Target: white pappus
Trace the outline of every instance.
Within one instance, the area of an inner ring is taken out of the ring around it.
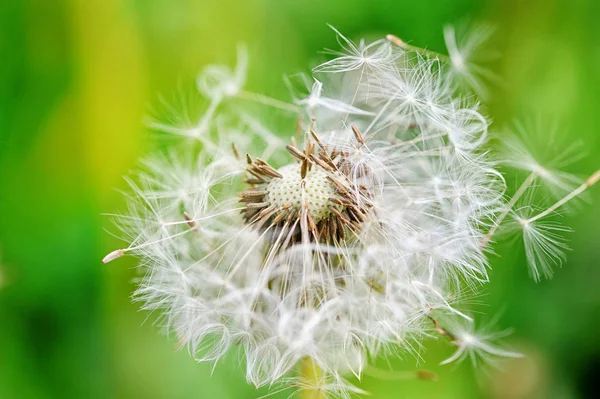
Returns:
[[[458,349],[446,362],[465,358],[480,359],[520,355],[489,342],[494,334],[478,335],[472,328],[472,319],[456,307],[464,290],[475,290],[488,281],[488,250],[494,235],[504,218],[519,220],[534,277],[550,273],[548,256],[561,258],[562,240],[556,236],[562,228],[546,221],[559,207],[599,180],[598,172],[557,203],[521,219],[519,202],[536,179],[553,182],[552,171],[496,156],[488,142],[489,123],[474,92],[482,92],[482,69],[469,63],[482,43],[479,36],[464,41],[456,40],[453,28],[445,29],[449,57],[412,46],[392,35],[369,44],[352,42],[336,31],[344,52],[315,68],[308,94],[289,103],[245,91],[247,52],[240,46],[238,64],[233,70],[224,66],[208,66],[198,79],[198,89],[210,104],[196,122],[184,117],[170,118],[179,125],[157,120],[150,123],[152,129],[176,135],[185,143],[167,156],[151,158],[143,172],[130,181],[129,212],[115,218],[129,245],[108,255],[105,263],[128,253],[139,257],[144,275],[135,295],[145,309],[161,313],[165,324],[199,361],[217,361],[234,346],[244,351],[247,380],[258,387],[283,383],[327,397],[345,397],[362,392],[347,381],[348,376],[360,377],[371,360],[378,356],[415,351],[424,337],[440,334]],[[253,102],[299,120],[291,125],[285,139],[264,127],[259,109],[243,110],[245,102]],[[506,197],[504,177],[497,167],[503,163],[533,173],[510,199]],[[563,172],[557,172],[557,180],[565,181]]]

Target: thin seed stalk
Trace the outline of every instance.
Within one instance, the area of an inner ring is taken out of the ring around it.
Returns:
[[[493,237],[496,231],[504,219],[508,214],[517,202],[536,179],[538,175],[535,171],[530,174],[517,190],[507,205],[506,209],[500,214],[498,218],[494,224],[483,239],[481,244],[481,248],[485,248]]]
[[[540,213],[535,216],[528,219],[523,222],[524,224],[528,224],[533,222],[550,214],[574,198],[580,195],[586,190],[590,187],[596,184],[600,179],[600,169],[593,174],[582,184],[577,188],[550,207],[544,211]]]
[[[325,399],[325,396],[322,391],[321,387],[322,383],[323,373],[319,366],[308,356],[301,361],[301,367],[300,372],[304,380],[303,388],[298,399]]]

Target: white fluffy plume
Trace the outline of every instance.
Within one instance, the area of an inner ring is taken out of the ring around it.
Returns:
[[[409,351],[422,337],[438,333],[449,338],[458,350],[449,360],[518,355],[492,345],[489,334],[478,338],[470,317],[455,308],[460,293],[489,281],[486,251],[499,224],[538,177],[545,181],[554,181],[539,172],[516,194],[517,200],[506,200],[504,179],[487,144],[489,121],[472,91],[481,91],[481,70],[469,63],[482,43],[472,39],[464,52],[450,27],[445,31],[450,57],[411,47],[393,36],[370,43],[354,43],[337,32],[343,51],[315,69],[308,92],[289,103],[245,91],[247,53],[240,47],[237,67],[209,66],[197,80],[198,90],[210,103],[197,122],[178,125],[156,119],[150,127],[174,135],[186,142],[168,155],[150,159],[141,175],[130,181],[132,192],[128,213],[116,218],[130,245],[106,256],[108,262],[129,252],[139,257],[145,274],[135,295],[145,309],[161,313],[165,324],[199,361],[217,361],[234,346],[244,350],[247,380],[259,387],[289,380],[302,389],[318,389],[338,398],[359,392],[346,381],[347,375],[360,377],[370,360],[379,355]],[[550,273],[546,255],[561,259],[561,229],[541,221],[555,210],[551,207],[547,213],[523,221],[527,251],[536,277]],[[258,102],[268,112],[279,111],[298,120],[298,127],[291,123],[285,139],[265,127],[260,112],[244,110],[244,102]],[[320,372],[318,379],[307,380],[296,368],[308,358]],[[468,326],[453,333],[451,325]],[[189,122],[189,118],[175,117],[169,120]],[[510,166],[523,166],[508,158]],[[462,320],[444,324],[437,320]]]

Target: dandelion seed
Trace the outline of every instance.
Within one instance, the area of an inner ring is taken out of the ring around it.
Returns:
[[[237,52],[238,62],[234,70],[231,70],[225,66],[221,65],[213,65],[206,67],[203,73],[199,75],[197,82],[197,88],[202,94],[211,99],[219,99],[236,96],[240,92],[246,81],[246,73],[248,65],[248,56],[246,46],[240,45]]]
[[[329,50],[328,53],[335,56],[335,58],[318,66],[313,69],[314,72],[337,73],[344,73],[352,71],[366,69],[369,71],[380,69],[385,70],[394,66],[391,62],[394,56],[391,46],[383,39],[367,44],[362,40],[357,44],[353,43],[336,29],[330,25],[330,27],[337,35],[338,41],[342,48],[342,51],[334,50]]]
[[[468,359],[476,366],[483,365],[498,366],[498,360],[504,358],[521,358],[524,356],[517,352],[506,349],[501,346],[493,343],[511,334],[510,330],[498,332],[488,332],[484,330],[476,332],[472,323],[468,322],[463,322],[459,324],[454,323],[451,329],[453,332],[451,338],[452,342],[457,348],[454,354],[440,363],[447,364],[454,362],[460,362]]]
[[[581,179],[561,170],[580,159],[585,155],[580,141],[571,139],[567,143],[565,137],[561,137],[557,125],[539,122],[524,124],[515,121],[510,133],[502,135],[503,150],[501,154],[501,159],[503,163],[516,169],[525,171],[532,174],[534,178],[543,181],[543,187],[549,190],[553,197],[560,197],[570,192],[581,184]]]
[[[497,53],[486,48],[489,40],[494,31],[493,27],[486,25],[479,25],[471,27],[466,35],[458,35],[454,26],[446,26],[444,29],[444,37],[449,56],[450,66],[449,71],[451,78],[465,84],[482,98],[485,99],[489,96],[489,90],[487,89],[485,81],[498,81],[497,77],[486,68],[484,64],[488,63],[498,57]]]
[[[565,251],[569,249],[564,238],[564,233],[571,232],[570,228],[561,225],[554,221],[545,219],[557,210],[595,184],[600,180],[600,171],[596,171],[577,188],[548,208],[536,214],[532,214],[532,208],[528,207],[515,211],[515,219],[522,233],[526,256],[528,260],[532,277],[538,281],[543,277],[550,278],[553,274],[553,266],[559,266],[566,260]]]

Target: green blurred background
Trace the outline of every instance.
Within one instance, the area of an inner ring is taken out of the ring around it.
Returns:
[[[177,352],[174,345],[130,300],[136,274],[131,257],[104,266],[99,259],[120,244],[103,230],[111,224],[101,213],[123,210],[123,198],[115,189],[126,188],[121,176],[134,167],[139,156],[155,145],[143,127],[143,117],[161,94],[176,93],[179,84],[193,86],[194,77],[204,65],[215,62],[234,63],[237,42],[247,42],[251,54],[248,89],[289,100],[282,76],[306,70],[324,57],[318,51],[337,46],[329,22],[353,39],[393,33],[415,44],[443,51],[442,25],[482,19],[498,26],[493,45],[504,55],[490,66],[503,80],[489,103],[490,114],[500,124],[531,113],[560,121],[568,140],[582,138],[589,156],[569,169],[583,176],[600,167],[600,23],[600,2],[572,0],[399,0],[377,1],[355,0],[101,0],[4,0],[0,6],[0,398],[255,398],[266,393],[247,386],[235,355],[218,364],[213,373],[210,365],[196,364],[184,350]],[[481,373],[466,363],[457,367],[436,365],[452,351],[444,342],[430,342],[419,366],[412,357],[392,362],[396,370],[427,368],[439,374],[438,382],[365,378],[361,386],[377,398],[600,398],[600,271],[599,263],[600,190],[597,186],[590,195],[596,199],[563,220],[574,228],[567,265],[556,272],[555,279],[536,284],[528,277],[520,244],[511,242],[498,246],[491,281],[480,300],[488,305],[477,309],[491,315],[499,313],[497,328],[515,327],[509,342],[528,355],[526,359],[504,363],[504,372]],[[290,392],[273,396],[285,398]]]

